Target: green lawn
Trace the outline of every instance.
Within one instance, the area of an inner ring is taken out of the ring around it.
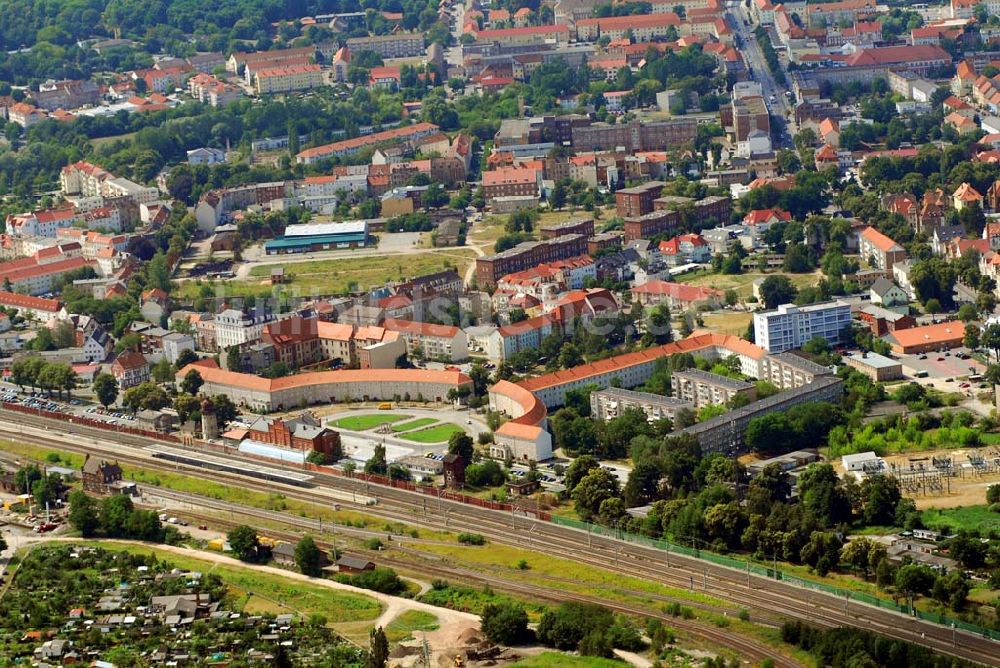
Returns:
[[[341,257],[283,265],[279,264],[258,265],[251,269],[249,282],[253,284],[269,278],[273,267],[283,266],[291,284],[308,293],[319,294],[343,294],[353,289],[366,289],[383,285],[388,281],[438,272],[452,267],[461,275],[475,259],[475,251],[467,248],[455,248],[446,250],[432,251],[402,255],[396,254],[390,255],[351,257],[349,250]]]
[[[1000,529],[1000,513],[990,511],[987,505],[977,505],[947,509],[927,509],[922,512],[922,517],[924,524],[932,528],[944,525],[954,531],[965,529],[969,530],[977,529],[985,533],[992,529]]]
[[[409,610],[404,612],[391,621],[385,629],[389,642],[394,643],[411,638],[414,631],[433,631],[440,627],[438,618],[430,613],[418,610]]]
[[[444,423],[429,428],[402,434],[400,438],[421,443],[438,443],[447,441],[452,434],[461,432],[464,430],[457,425],[450,423]]]
[[[411,418],[412,416],[405,414],[379,413],[377,414],[354,415],[341,418],[336,420],[331,423],[336,427],[354,431],[365,431],[386,424],[394,423]]]
[[[434,418],[425,417],[393,425],[391,429],[394,432],[398,433],[410,431],[431,425],[439,421]]]
[[[577,656],[548,651],[535,656],[526,658],[512,665],[511,668],[621,668],[628,665],[621,661],[592,657]]]

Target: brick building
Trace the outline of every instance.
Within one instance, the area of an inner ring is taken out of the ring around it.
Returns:
[[[278,418],[260,417],[247,429],[246,438],[262,443],[305,452],[319,451],[334,459],[339,459],[341,452],[341,442],[339,433],[323,426],[320,420],[307,412],[293,419],[285,420]]]
[[[488,256],[477,258],[476,265],[476,279],[480,288],[488,288],[496,285],[497,280],[504,275],[524,270],[547,262],[551,262],[587,254],[587,237],[579,234],[569,234],[546,240],[525,242],[503,252]]]
[[[665,184],[658,181],[652,181],[635,187],[620,189],[615,193],[617,214],[624,218],[641,216],[651,213],[654,209],[654,201],[660,197]]]

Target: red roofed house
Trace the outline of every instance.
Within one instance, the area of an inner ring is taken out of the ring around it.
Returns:
[[[743,222],[745,225],[761,227],[761,232],[771,225],[780,222],[791,222],[791,213],[778,209],[763,209],[761,210],[752,210],[745,215]]]
[[[660,242],[659,247],[660,252],[669,266],[677,266],[689,263],[703,263],[711,260],[711,250],[706,241],[698,234],[691,233],[682,235]]]
[[[482,172],[482,186],[484,195],[488,201],[499,197],[522,196],[528,196],[537,197],[539,192],[539,174],[536,170],[527,168],[508,167]]]
[[[975,132],[980,128],[974,120],[959,112],[951,112],[944,118],[944,123],[952,126],[955,130],[961,134],[967,134]]]
[[[686,310],[703,306],[711,308],[717,308],[722,304],[723,293],[718,290],[679,283],[662,281],[657,279],[635,287],[631,291],[637,302],[645,306],[654,306],[665,303],[671,310]]]
[[[895,263],[905,260],[907,255],[905,249],[893,240],[873,227],[867,227],[859,234],[859,255],[874,267],[890,274]]]
[[[384,325],[386,330],[397,332],[406,344],[408,354],[418,357],[454,362],[462,361],[468,358],[468,339],[466,333],[460,328],[447,325],[438,325],[406,320],[386,319]]]
[[[826,118],[819,124],[819,133],[823,142],[835,148],[839,146],[839,140],[840,132],[839,123],[835,120],[830,118]]]
[[[961,60],[956,67],[956,73],[951,82],[951,89],[954,94],[958,96],[967,95],[971,93],[974,84],[977,78],[977,74],[972,64],[967,60]]]
[[[983,202],[983,196],[969,183],[963,181],[954,192],[952,196],[953,207],[956,211],[960,211],[966,206],[977,204],[982,208]]]
[[[111,366],[111,372],[118,383],[119,389],[123,390],[133,387],[150,380],[150,370],[148,362],[141,353],[129,349],[120,353]]]
[[[30,314],[36,321],[47,324],[60,317],[63,312],[63,306],[58,300],[35,297],[16,293],[0,291],[0,305],[8,309],[17,309],[18,314],[24,316]]]

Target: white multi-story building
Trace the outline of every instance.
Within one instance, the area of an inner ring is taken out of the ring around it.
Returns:
[[[775,310],[754,314],[754,322],[755,344],[771,353],[781,352],[800,347],[814,337],[822,337],[832,344],[840,343],[843,330],[851,324],[851,311],[849,303],[838,300],[799,307],[791,304],[783,304]]]
[[[233,346],[238,346],[248,343],[259,342],[262,338],[264,325],[274,320],[273,314],[248,314],[236,309],[228,309],[215,316],[216,343],[219,350],[225,350]]]

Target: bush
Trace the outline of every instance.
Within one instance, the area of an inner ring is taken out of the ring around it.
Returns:
[[[406,585],[392,568],[378,567],[371,571],[367,571],[351,576],[341,576],[336,579],[342,583],[387,594],[396,595],[401,594],[407,591]]]
[[[481,629],[488,640],[494,643],[508,645],[517,644],[528,640],[528,616],[526,610],[521,604],[512,602],[488,603],[482,613]]]
[[[381,540],[377,538],[369,538],[364,541],[363,545],[366,549],[373,550],[380,550],[383,548],[383,544]]]
[[[485,537],[480,534],[466,533],[459,533],[457,538],[458,542],[469,545],[473,545],[480,546],[486,543]]]

